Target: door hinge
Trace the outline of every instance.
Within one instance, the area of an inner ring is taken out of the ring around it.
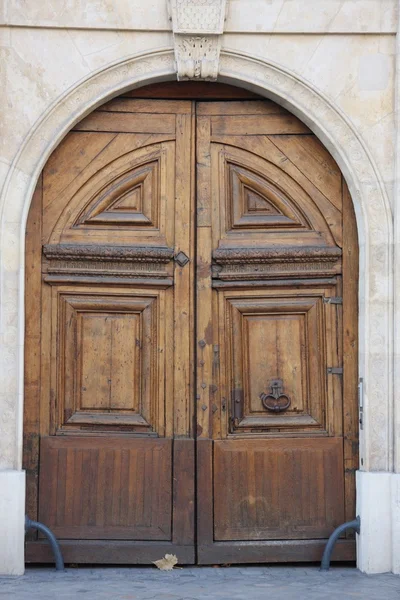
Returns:
[[[341,367],[328,367],[327,370],[327,374],[337,374],[342,375],[343,373],[343,368]]]
[[[239,422],[242,418],[243,410],[243,389],[235,389],[231,391],[232,413],[233,419]]]
[[[325,297],[324,299],[323,297],[323,302],[329,304],[343,305],[343,298],[341,297]]]

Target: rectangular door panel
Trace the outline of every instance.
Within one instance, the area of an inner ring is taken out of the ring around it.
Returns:
[[[41,439],[41,464],[39,510],[39,519],[47,524],[57,536],[63,539],[92,539],[171,540],[171,529],[172,482],[170,477],[172,441],[164,439],[146,440],[109,437],[105,438],[91,437],[68,438],[50,436]]]
[[[334,315],[335,307],[328,302],[336,288],[318,289],[305,285],[301,291],[276,287],[262,290],[218,290],[219,308],[220,387],[222,396],[228,398],[229,409],[226,413],[227,421],[223,428],[229,434],[243,434],[262,433],[268,436],[289,434],[326,435],[334,429],[338,435],[341,430],[341,410],[340,397],[335,397],[335,388],[326,385],[326,367],[327,355],[332,366],[337,366],[339,359],[336,352],[337,330]]]
[[[165,290],[120,289],[111,295],[106,288],[95,289],[84,286],[80,288],[53,287],[53,310],[52,387],[54,391],[56,415],[55,430],[61,432],[85,426],[93,431],[100,430],[107,426],[129,426],[131,431],[136,430],[165,436],[165,381],[166,362],[172,360],[165,341]]]
[[[223,440],[214,442],[214,537],[216,541],[235,540],[309,539],[329,537],[330,533],[344,520],[343,491],[343,441],[339,438],[321,439],[252,440]]]

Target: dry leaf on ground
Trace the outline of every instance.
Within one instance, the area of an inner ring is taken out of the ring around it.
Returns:
[[[172,570],[173,570],[174,567],[178,562],[176,555],[170,554],[166,554],[164,558],[157,560],[152,563],[156,565],[158,569],[167,571]]]

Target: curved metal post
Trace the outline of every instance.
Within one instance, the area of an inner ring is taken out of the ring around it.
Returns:
[[[52,531],[46,526],[42,523],[30,520],[26,514],[25,519],[25,532],[32,528],[32,529],[36,529],[41,532],[45,535],[52,549],[55,559],[56,571],[65,571],[64,562],[60,547],[56,538]]]
[[[349,529],[354,529],[359,535],[360,531],[360,518],[358,515],[355,520],[347,522],[343,524],[336,528],[329,538],[324,551],[321,563],[320,570],[323,571],[328,571],[330,567],[330,563],[333,550],[336,543],[341,534],[345,531]]]

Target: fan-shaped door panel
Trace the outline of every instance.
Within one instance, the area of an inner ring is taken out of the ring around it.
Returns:
[[[336,246],[328,222],[308,190],[303,187],[301,178],[285,172],[270,160],[266,148],[257,155],[241,148],[235,148],[226,143],[220,144],[211,138],[211,167],[219,201],[215,199],[214,216],[219,225],[214,227],[214,244],[218,243],[222,247],[253,246],[257,245],[266,246],[278,244],[283,247],[288,246]]]
[[[144,139],[145,147],[126,151],[127,141],[124,137],[114,140],[104,147],[103,152],[109,155],[105,159],[101,153],[72,180],[67,180],[61,197],[57,195],[53,202],[58,203],[59,211],[57,216],[53,206],[48,220],[45,214],[44,225],[46,230],[51,227],[49,243],[77,243],[155,245],[171,245],[173,241],[173,224],[167,218],[167,214],[175,208],[175,181],[166,173],[173,173],[175,169],[175,141],[152,142]],[[45,188],[51,188],[53,179],[58,175],[50,169],[45,172]],[[66,152],[76,136],[81,134],[75,132],[65,141]],[[93,163],[97,164],[97,171],[93,172]],[[49,222],[51,218],[53,227]]]

